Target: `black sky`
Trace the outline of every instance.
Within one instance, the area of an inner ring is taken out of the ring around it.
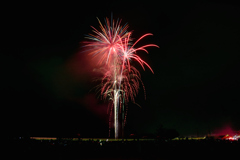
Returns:
[[[93,2],[72,4],[68,3],[54,4],[42,3],[22,4],[9,4],[5,6],[6,10],[2,18],[4,44],[1,56],[1,81],[1,89],[4,94],[2,105],[4,109],[3,114],[7,114],[8,131],[13,135],[28,134],[34,136],[74,135],[78,132],[85,136],[104,136],[108,133],[107,114],[106,104],[96,99],[95,92],[90,90],[95,85],[92,81],[95,75],[91,71],[90,57],[79,54],[80,42],[84,40],[84,35],[91,32],[90,25],[98,27],[97,16],[101,19],[108,17],[113,13],[114,18],[121,18],[123,23],[129,23],[129,30],[133,30],[133,36],[137,38],[146,33],[152,32],[154,36],[146,38],[142,43],[156,43],[161,49],[155,48],[148,49],[150,54],[140,54],[146,62],[150,64],[155,73],[153,74],[148,70],[144,71],[136,64],[142,75],[142,79],[146,89],[147,99],[143,101],[144,95],[142,88],[135,101],[143,107],[141,108],[130,103],[127,121],[129,132],[148,133],[154,133],[160,124],[167,128],[174,128],[182,135],[203,135],[229,125],[233,130],[240,130],[239,81],[240,8],[239,4],[229,1],[198,1],[190,3],[184,2],[173,3],[168,1],[136,3],[126,1],[105,3],[101,1],[97,3]]]

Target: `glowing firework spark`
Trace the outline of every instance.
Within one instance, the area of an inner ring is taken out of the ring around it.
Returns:
[[[135,67],[131,66],[130,65],[130,69],[127,68],[123,70],[122,74],[119,72],[117,75],[117,81],[113,78],[115,73],[117,72],[113,70],[112,67],[107,71],[105,71],[104,77],[100,79],[96,79],[96,81],[97,81],[101,80],[101,84],[100,84],[97,86],[96,87],[97,90],[103,98],[104,100],[108,100],[112,101],[114,100],[114,96],[113,93],[115,89],[114,86],[116,85],[117,87],[118,97],[122,96],[124,92],[125,96],[123,97],[125,98],[125,102],[128,103],[131,98],[132,103],[133,102],[135,102],[135,98],[137,95],[139,90],[140,82],[145,90],[142,80],[141,82],[141,77],[140,73]],[[116,70],[119,71],[119,69]]]
[[[124,103],[128,104],[127,103],[131,100],[135,105],[135,97],[137,96],[139,89],[140,84],[142,84],[144,91],[144,96],[145,94],[145,88],[142,81],[141,82],[141,77],[140,73],[135,67],[131,66],[130,65],[130,70],[129,68],[125,68],[122,73],[121,75],[120,70],[120,65],[118,65],[116,70],[113,69],[114,67],[109,68],[109,70],[105,70],[104,75],[102,79],[96,79],[97,81],[101,80],[101,82],[97,87],[96,85],[97,90],[103,98],[105,100],[112,101],[114,105],[109,105],[108,109],[109,111],[109,126],[111,126],[112,111],[113,107],[115,109],[116,105],[114,104],[118,104],[118,108],[120,112],[122,115],[122,127],[124,127],[125,126],[127,110],[124,109]],[[114,77],[115,73],[117,76],[115,81]],[[115,117],[113,118],[116,118],[116,114]]]
[[[151,67],[136,54],[136,52],[141,50],[146,52],[147,53],[149,52],[144,48],[151,47],[158,47],[158,46],[154,44],[150,44],[142,46],[138,48],[134,48],[134,47],[140,40],[149,35],[153,35],[150,33],[146,34],[142,36],[131,46],[129,42],[130,41],[130,37],[132,33],[130,32],[129,31],[128,37],[122,40],[122,42],[120,46],[118,47],[120,48],[124,58],[123,59],[123,65],[125,62],[127,66],[130,67],[130,63],[129,60],[132,59],[136,60],[142,67],[145,71],[144,64],[154,73]]]
[[[106,24],[104,27],[102,24],[98,18],[97,18],[100,25],[100,27],[101,31],[99,31],[93,27],[91,26],[93,29],[92,31],[96,34],[88,34],[86,38],[90,40],[83,43],[87,43],[84,45],[89,48],[89,55],[93,56],[98,57],[99,61],[99,65],[103,64],[104,62],[111,65],[111,61],[114,61],[115,57],[120,56],[119,53],[119,47],[123,38],[128,37],[126,36],[130,33],[128,32],[127,31],[128,25],[120,26],[121,20],[119,21],[114,22],[114,20],[110,23],[107,17],[106,20]]]
[[[90,40],[85,42],[85,47],[87,47],[90,55],[98,59],[98,65],[102,65],[105,63],[106,70],[99,86],[97,87],[101,87],[100,92],[103,98],[112,101],[114,106],[114,120],[115,134],[115,138],[118,138],[118,115],[119,109],[121,110],[123,108],[124,104],[129,102],[129,97],[134,103],[135,101],[134,99],[138,93],[140,83],[143,84],[141,80],[139,71],[134,67],[130,65],[130,60],[136,60],[142,67],[145,71],[144,64],[153,72],[152,68],[144,61],[137,55],[137,51],[144,51],[148,53],[146,49],[148,47],[159,47],[154,44],[150,44],[135,48],[135,45],[146,36],[153,35],[150,33],[146,34],[140,37],[135,43],[131,44],[131,38],[132,32],[127,32],[128,25],[124,25],[123,28],[120,24],[122,20],[118,21],[111,20],[111,24],[106,17],[106,24],[103,26],[99,19],[98,20],[100,27],[100,32],[92,26],[94,34],[89,34],[86,38]],[[124,114],[124,110],[122,113]]]

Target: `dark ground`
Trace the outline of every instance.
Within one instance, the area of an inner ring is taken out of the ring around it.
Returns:
[[[153,141],[138,141],[136,138],[136,141],[120,142],[112,142],[84,141],[58,140],[54,141],[50,141],[46,140],[44,141],[28,139],[13,139],[8,142],[9,155],[9,159],[15,157],[27,159],[52,159],[50,160],[58,159],[62,160],[65,159],[69,160],[92,159],[158,159],[162,160],[177,159],[222,159],[227,159],[234,158],[238,157],[240,149],[240,141],[207,140],[190,140],[168,141],[159,140]]]

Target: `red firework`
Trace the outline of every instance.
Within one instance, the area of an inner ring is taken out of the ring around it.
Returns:
[[[104,72],[103,77],[101,80],[101,84],[97,86],[103,98],[113,102],[114,108],[114,114],[115,138],[119,137],[118,136],[118,108],[122,109],[120,108],[125,104],[123,103],[128,103],[130,99],[135,103],[135,97],[137,96],[140,84],[141,83],[143,84],[141,80],[140,73],[137,69],[130,64],[130,60],[134,60],[138,62],[142,67],[145,71],[144,64],[153,72],[152,68],[143,60],[137,54],[138,51],[144,51],[148,54],[147,47],[159,47],[154,44],[149,44],[136,48],[135,49],[135,45],[146,36],[152,35],[150,32],[140,37],[137,41],[133,43],[131,38],[132,32],[127,32],[128,25],[120,26],[121,20],[116,22],[113,20],[109,22],[108,18],[106,18],[106,24],[103,26],[99,19],[98,19],[100,26],[100,31],[93,27],[93,34],[89,34],[86,38],[90,40],[84,42],[85,46],[90,55],[98,59],[98,65],[103,65],[103,69],[99,69]],[[145,89],[143,85],[144,92],[145,94]]]
[[[98,21],[100,25],[100,31],[95,28],[92,26],[90,26],[94,29],[92,31],[96,34],[90,34],[85,37],[91,41],[87,41],[83,42],[88,49],[89,53],[89,55],[91,55],[94,57],[98,58],[98,64],[101,65],[105,63],[109,65],[115,58],[121,56],[119,50],[119,46],[121,45],[122,39],[123,39],[128,36],[129,32],[127,32],[128,25],[127,24],[122,27],[120,24],[122,20],[114,22],[114,20],[110,23],[108,18],[106,18],[106,25],[103,26],[99,19],[98,20]]]

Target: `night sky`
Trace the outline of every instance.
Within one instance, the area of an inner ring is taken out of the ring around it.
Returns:
[[[146,90],[146,100],[144,100],[143,88],[141,88],[136,100],[140,107],[130,102],[128,106],[127,127],[129,133],[136,133],[140,134],[155,133],[160,124],[167,128],[175,129],[182,135],[204,135],[226,129],[231,130],[240,130],[239,73],[240,35],[240,5],[230,1],[195,1],[190,3],[182,2],[176,3],[169,1],[135,3],[126,1],[106,2],[101,1],[97,3],[93,2],[69,4],[59,2],[54,4],[44,3],[20,4],[9,4],[4,7],[6,11],[1,20],[4,43],[1,54],[1,90],[3,94],[2,109],[2,115],[6,117],[4,122],[7,126],[9,135],[18,136],[24,135],[37,136],[73,136],[79,133],[84,137],[108,137],[107,103],[100,100],[92,89],[96,84],[93,80],[97,75],[93,71],[94,64],[90,57],[81,52],[81,46],[80,42],[84,40],[85,34],[91,33],[91,26],[98,28],[97,16],[102,21],[113,13],[113,17],[122,19],[122,24],[129,23],[129,31],[133,31],[133,37],[137,38],[146,33],[153,33],[153,35],[144,39],[139,45],[151,43],[157,44],[161,48],[148,48],[149,54],[143,53],[138,54],[155,70],[153,75],[149,69],[144,70],[136,63],[132,63],[141,73]]]

